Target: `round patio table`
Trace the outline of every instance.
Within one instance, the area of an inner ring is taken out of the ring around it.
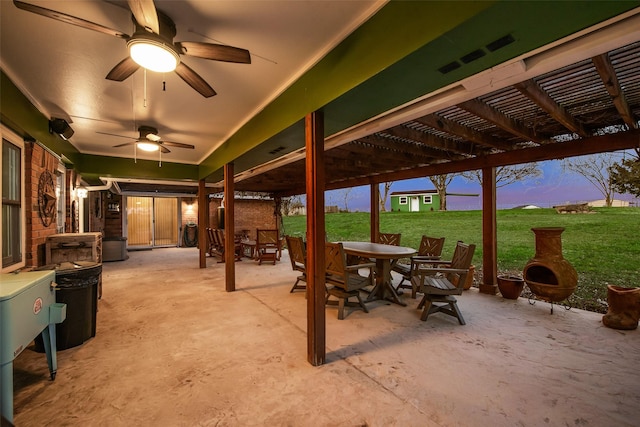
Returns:
[[[346,241],[341,242],[346,253],[352,255],[376,260],[376,285],[366,300],[367,302],[384,299],[406,307],[407,304],[400,300],[398,295],[392,285],[391,268],[393,263],[397,262],[398,259],[410,257],[416,253],[415,249],[407,247],[368,242]]]

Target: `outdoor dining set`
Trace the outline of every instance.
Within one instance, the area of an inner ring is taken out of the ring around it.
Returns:
[[[344,319],[346,307],[355,307],[369,313],[366,303],[382,299],[403,306],[408,304],[400,298],[406,288],[410,291],[412,299],[416,299],[419,292],[423,294],[416,308],[422,309],[421,320],[426,321],[429,315],[440,312],[453,316],[464,326],[465,321],[457,305],[456,295],[461,295],[470,272],[475,245],[458,241],[450,259],[441,258],[445,239],[423,235],[418,250],[400,245],[401,233],[379,233],[378,242],[343,241],[337,242],[325,242],[326,305],[338,307],[338,319]],[[283,245],[287,246],[292,269],[300,273],[290,291],[306,290],[306,246],[302,237],[288,236],[281,238],[278,229],[256,229],[256,240],[251,240],[246,231],[234,236],[234,259],[239,262],[243,257],[257,261],[274,264],[281,259]],[[224,262],[225,240],[224,230],[208,228],[209,254],[218,257],[220,262]],[[401,280],[394,288],[392,271],[401,275]],[[363,299],[362,293],[367,294]]]
[[[390,233],[380,233],[378,243],[353,241],[325,242],[326,292],[326,305],[338,306],[338,319],[344,319],[345,307],[357,307],[368,313],[367,303],[378,300],[386,300],[402,306],[407,305],[400,297],[404,289],[411,289],[411,298],[416,299],[418,292],[424,294],[417,307],[422,310],[421,320],[426,321],[429,315],[440,312],[453,316],[464,326],[465,321],[457,305],[456,295],[461,295],[469,274],[475,246],[458,241],[450,261],[442,258],[444,238],[422,237],[419,249],[400,246],[400,234]],[[306,262],[305,246],[302,237],[285,236],[291,262],[292,269],[301,273],[297,278],[290,292],[307,289],[301,282],[306,282],[305,268]],[[403,278],[395,288],[391,271],[399,273]],[[368,294],[363,300],[361,292]]]

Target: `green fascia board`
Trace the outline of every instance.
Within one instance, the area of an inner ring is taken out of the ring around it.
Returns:
[[[69,142],[62,139],[57,135],[49,133],[49,122],[50,118],[44,116],[18,88],[5,73],[4,71],[0,69],[0,108],[1,122],[11,129],[26,140],[33,140],[37,141],[58,155],[66,157],[69,161],[74,162],[79,154],[78,150]]]
[[[468,77],[620,14],[640,5],[639,1],[544,1],[507,1],[494,4],[440,38],[426,45],[372,78],[325,106],[325,136],[328,136],[460,80]],[[516,41],[491,53],[485,46],[506,35],[511,35]],[[463,63],[460,58],[478,49],[484,50],[485,56],[467,64]],[[437,69],[456,60],[462,67],[446,74],[440,73]]]
[[[472,10],[471,17],[463,22],[447,20],[446,10],[439,2],[401,2],[402,7],[393,7],[399,3],[392,2],[341,44],[323,60],[244,127],[201,164],[200,177],[206,177],[227,162],[234,161],[238,172],[270,160],[257,146],[268,139],[270,147],[281,145],[288,147],[289,151],[304,145],[304,134],[300,133],[298,145],[290,147],[291,132],[281,130],[274,134],[277,129],[300,128],[300,120],[309,112],[322,108],[325,114],[325,137],[424,95],[549,43],[639,6],[640,1],[573,1],[569,2],[501,1]],[[343,91],[357,82],[351,78],[353,62],[338,60],[350,56],[366,58],[356,69],[380,70],[369,56],[372,52],[391,64],[380,72],[336,97],[335,87]],[[479,48],[483,48],[487,55],[444,76],[437,69]],[[491,53],[483,46],[510,33],[516,42]],[[380,30],[386,37],[384,43],[371,50],[369,45],[359,44],[351,39],[378,36]],[[396,51],[409,42],[409,49],[401,51],[404,59],[397,61],[384,56],[389,51]],[[468,4],[460,2],[444,2],[457,7],[448,13],[458,18]],[[396,34],[398,27],[425,32],[421,37],[403,32]],[[435,21],[440,25],[435,33],[423,31]],[[450,31],[442,32],[443,23],[447,23]],[[425,8],[413,8],[417,3]],[[317,105],[327,101],[326,105]]]
[[[439,1],[391,1],[335,48],[269,105],[249,121],[200,164],[200,177],[204,178],[276,134],[303,118],[307,113],[320,109],[331,101],[427,43],[435,39],[491,5],[494,1],[469,1],[461,2]]]
[[[160,179],[186,181],[192,181],[196,182],[198,179],[198,165],[175,163],[162,161],[161,167],[158,160],[148,160],[91,155],[82,153],[74,164],[75,169],[82,175],[85,181],[94,179],[90,184],[95,184],[99,182],[97,177],[104,177],[140,179]]]

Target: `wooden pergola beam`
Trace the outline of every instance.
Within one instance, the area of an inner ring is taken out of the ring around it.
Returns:
[[[460,124],[456,122],[434,114],[431,114],[417,119],[414,121],[440,131],[463,138],[486,147],[507,151],[512,149],[515,147],[510,143],[490,136],[469,127]]]
[[[457,105],[460,108],[481,118],[490,122],[508,132],[512,134],[520,137],[528,141],[532,141],[541,144],[546,142],[545,138],[539,135],[532,129],[528,128],[518,121],[507,116],[490,106],[475,99],[473,99]]]
[[[568,129],[584,138],[590,136],[586,129],[571,115],[566,110],[566,109],[557,103],[534,81],[530,79],[513,85],[519,91],[546,112],[553,118]]]
[[[604,85],[612,99],[613,103],[624,122],[631,129],[638,129],[637,121],[635,120],[632,112],[617,78],[617,75],[609,57],[608,54],[605,53],[592,58],[593,63],[604,84]]]
[[[401,180],[474,170],[479,170],[486,167],[494,167],[521,164],[540,161],[559,159],[570,157],[629,149],[637,149],[640,143],[640,130],[634,130],[621,133],[595,136],[589,138],[521,149],[471,158],[459,161],[444,162],[395,172],[383,173],[373,176],[337,182],[329,182],[326,186],[327,190],[358,186],[384,182]]]
[[[416,129],[403,125],[399,125],[389,129],[384,132],[397,138],[408,140],[447,152],[465,155],[479,154],[483,152],[484,148],[480,149],[472,144],[468,142],[451,139],[443,138],[434,134]]]

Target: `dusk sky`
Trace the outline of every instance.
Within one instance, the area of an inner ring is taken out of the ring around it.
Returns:
[[[562,204],[584,202],[604,199],[603,195],[596,187],[579,174],[563,171],[560,160],[552,160],[538,163],[544,175],[537,178],[519,182],[497,189],[497,209],[504,209],[522,205],[535,205],[541,207],[549,207]],[[452,193],[478,194],[470,197],[452,196],[447,197],[447,210],[481,210],[481,186],[475,182],[470,182],[461,177],[456,176],[446,191]],[[369,211],[369,186],[353,188],[349,194],[348,201],[348,210],[353,211]],[[427,177],[394,182],[391,187],[391,192],[415,190],[431,190],[435,188]],[[345,190],[328,191],[325,198],[325,205],[335,205],[344,210],[344,198]],[[615,199],[633,200],[633,196],[615,194]],[[387,202],[387,210],[390,205],[390,198]]]

